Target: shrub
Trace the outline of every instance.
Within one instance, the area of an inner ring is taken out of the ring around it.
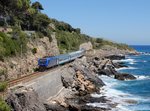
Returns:
[[[90,40],[88,36],[74,32],[72,33],[64,31],[58,31],[57,30],[56,35],[58,46],[59,48],[61,53],[64,53],[72,51],[77,50],[79,49],[79,45],[82,43],[87,42]]]
[[[0,98],[0,111],[11,111],[10,107],[8,105],[5,101]]]
[[[0,92],[6,91],[5,90],[7,87],[7,82],[0,82]]]
[[[0,32],[0,60],[3,60],[4,58],[5,57],[15,55],[18,53],[21,53],[21,50],[24,54],[27,50],[27,44],[26,46],[27,42],[27,38],[25,33],[21,32],[16,32],[16,34],[12,39],[11,36],[9,36],[2,32]]]
[[[39,38],[43,38],[44,37],[43,33],[42,33],[38,31],[37,33],[36,31],[36,33]]]
[[[52,31],[47,28],[48,29],[44,29],[40,32],[45,36],[48,37],[50,42],[52,41],[52,36],[51,38]]]
[[[32,51],[33,54],[36,54],[37,52],[37,48],[33,48]]]
[[[0,77],[2,75],[6,75],[7,71],[8,70],[2,69],[0,69]]]

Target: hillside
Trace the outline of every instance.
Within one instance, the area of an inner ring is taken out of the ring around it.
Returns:
[[[102,38],[95,38],[85,34],[82,34],[80,28],[76,28],[76,29],[71,26],[71,25],[64,22],[61,22],[54,19],[49,19],[51,20],[51,24],[54,24],[55,28],[56,27],[54,31],[55,31],[57,36],[56,36],[58,43],[59,48],[61,53],[69,52],[74,50],[78,50],[79,49],[79,45],[82,43],[84,43],[90,41],[92,44],[94,49],[99,49],[106,45],[107,45],[118,48],[118,49],[129,50],[133,50],[133,49],[129,47],[129,46],[125,44],[117,43],[107,40],[106,40]]]
[[[37,67],[37,59],[46,56],[50,56],[57,55],[61,53],[67,53],[73,51],[78,50],[80,45],[84,43],[90,42],[93,46],[94,49],[102,49],[107,50],[108,46],[113,47],[120,50],[133,50],[128,45],[124,44],[115,43],[101,38],[94,38],[85,34],[82,34],[80,28],[73,28],[70,24],[54,19],[49,18],[47,15],[42,13],[41,11],[44,10],[43,6],[38,2],[31,3],[31,1],[29,0],[19,0],[21,1],[15,3],[9,0],[8,1],[8,3],[0,2],[0,8],[1,6],[0,13],[1,11],[0,26],[0,63],[1,67],[0,70],[1,80],[9,79],[24,75],[25,74],[31,73],[35,71]],[[31,67],[26,67],[29,66]]]

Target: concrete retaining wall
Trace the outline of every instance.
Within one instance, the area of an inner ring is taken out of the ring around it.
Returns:
[[[62,69],[58,68],[59,69],[52,72],[47,73],[49,74],[44,75],[41,77],[35,79],[31,81],[24,84],[25,86],[29,87],[33,87],[33,88],[38,94],[40,98],[46,100],[51,97],[56,95],[63,87],[61,80],[61,70]]]

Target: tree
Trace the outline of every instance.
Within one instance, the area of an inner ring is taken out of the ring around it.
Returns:
[[[8,8],[11,2],[10,0],[0,0],[0,15],[4,20],[4,25],[8,26],[6,25],[8,25],[7,22],[8,10],[9,12]]]
[[[47,15],[39,13],[35,15],[37,16],[34,17],[33,25],[35,30],[40,31],[44,30],[45,29],[46,29],[50,22],[50,21]]]
[[[7,20],[8,16],[10,18],[12,18],[12,20],[17,20],[20,16],[21,18],[21,15],[25,14],[27,9],[30,7],[30,0],[0,0],[0,10],[1,16],[5,17],[4,18],[4,21],[7,26]]]
[[[76,33],[80,34],[81,33],[81,29],[80,28],[76,28],[75,31]]]
[[[38,2],[34,2],[32,5],[32,8],[36,9],[39,13],[41,10],[44,10],[42,5]]]

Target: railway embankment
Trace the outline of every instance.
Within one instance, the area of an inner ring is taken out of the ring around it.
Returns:
[[[121,63],[115,63],[113,62],[114,58],[119,60],[124,58],[124,55],[111,55],[112,53],[108,54],[104,56],[99,55],[100,51],[97,55],[97,53],[91,53],[92,56],[85,56],[70,63],[53,71],[48,74],[38,78],[25,84],[24,85],[23,89],[21,90],[12,91],[8,97],[7,101],[10,106],[17,111],[24,111],[28,110],[33,111],[66,111],[64,110],[73,111],[106,111],[111,110],[116,108],[116,107],[119,103],[116,102],[104,96],[94,97],[91,96],[91,94],[101,94],[102,89],[105,85],[101,79],[100,75],[103,75],[111,77],[115,79],[124,80],[129,80],[136,79],[133,75],[129,74],[122,74],[116,71],[115,68],[126,67],[128,67]],[[101,103],[101,106],[97,107],[93,107],[87,104],[92,103],[96,102]]]

